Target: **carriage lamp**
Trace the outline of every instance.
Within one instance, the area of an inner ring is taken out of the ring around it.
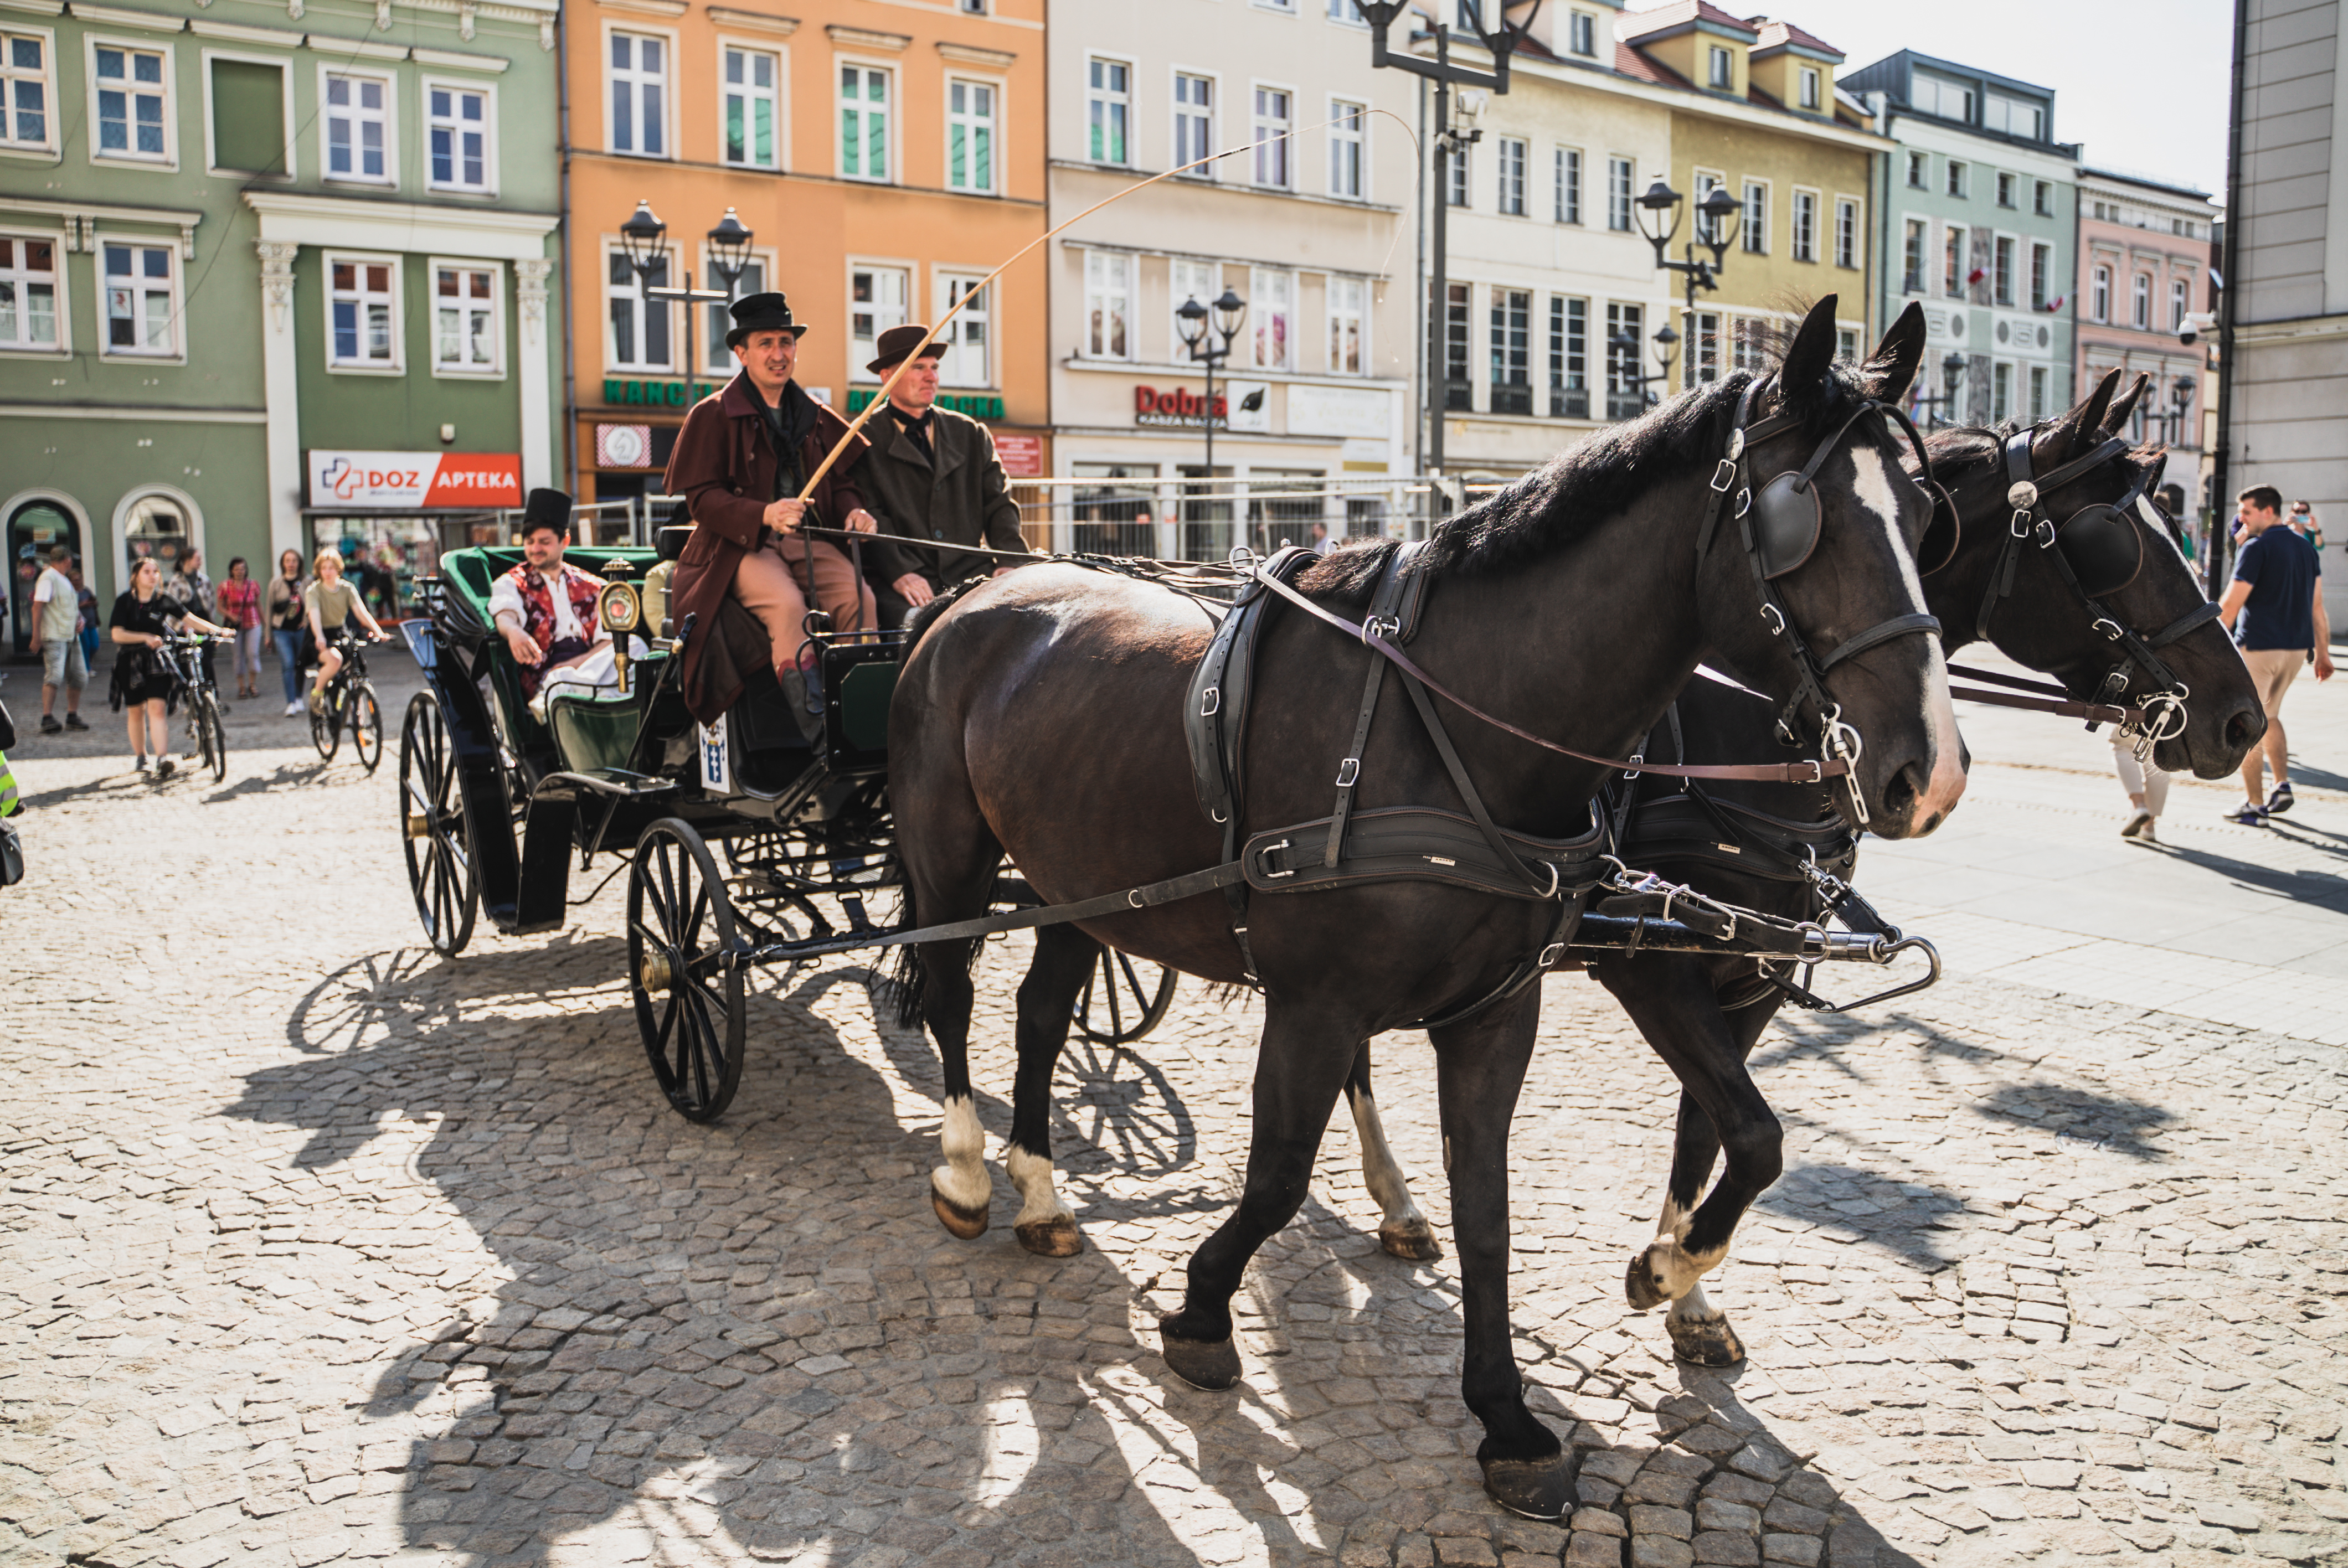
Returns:
[[[728,206],[718,224],[705,235],[710,253],[712,270],[723,279],[730,292],[748,265],[754,231],[740,223],[736,208]]]
[[[628,638],[640,622],[641,606],[636,589],[626,582],[609,582],[598,592],[596,615],[604,628],[612,634],[613,660],[618,692],[627,696],[630,659]]]
[[[633,214],[620,229],[624,254],[631,266],[641,275],[647,274],[660,266],[666,259],[665,225],[651,210],[647,200],[641,199]]]

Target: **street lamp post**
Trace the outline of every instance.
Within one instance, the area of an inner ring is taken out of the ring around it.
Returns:
[[[685,269],[683,288],[650,285],[652,273],[664,270],[669,256],[665,224],[650,210],[648,202],[641,200],[635,211],[620,231],[626,258],[639,277],[646,301],[680,302],[686,305],[682,378],[685,405],[689,409],[695,400],[694,377],[697,371],[695,322],[698,304],[730,302],[733,287],[747,266],[753,231],[742,225],[734,209],[729,207],[720,223],[705,235],[712,252],[712,271],[726,281],[726,291],[695,289],[693,270]]]
[[[1933,395],[1917,395],[1910,398],[1910,407],[1928,411],[1927,429],[1939,430],[1952,422],[1940,412],[1944,407],[1952,409],[1957,398],[1956,384],[1967,364],[1962,354],[1952,351],[1941,362],[1943,378],[1941,391]]]
[[[1642,400],[1643,406],[1652,406],[1657,398],[1646,390],[1650,384],[1659,382],[1668,384],[1676,345],[1682,340],[1667,321],[1653,337],[1658,371],[1651,374],[1638,372],[1640,344],[1636,334],[1626,329],[1618,332],[1607,340],[1610,345],[1627,355],[1630,370],[1612,377]]]
[[[1692,384],[1696,368],[1697,327],[1694,318],[1697,291],[1716,292],[1725,256],[1742,213],[1741,205],[1724,185],[1715,185],[1697,205],[1698,223],[1684,248],[1684,259],[1671,259],[1666,252],[1679,231],[1684,198],[1659,175],[1636,202],[1639,229],[1653,248],[1657,269],[1682,274],[1690,349],[1683,372],[1683,388]],[[1696,254],[1699,243],[1712,252],[1708,260]]]
[[[1205,447],[1204,480],[1210,507],[1214,478],[1212,455],[1215,419],[1214,380],[1216,365],[1228,359],[1246,313],[1246,302],[1228,285],[1210,307],[1203,305],[1192,294],[1176,313],[1179,331],[1191,359],[1204,366],[1205,386],[1201,412]],[[1213,335],[1220,338],[1220,347],[1210,341],[1210,308]]]

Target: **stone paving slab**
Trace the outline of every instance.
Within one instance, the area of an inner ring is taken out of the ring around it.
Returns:
[[[1071,1050],[1055,1140],[1089,1250],[1065,1263],[1030,1258],[999,1228],[967,1245],[940,1231],[926,1201],[941,1091],[927,1042],[878,1024],[856,967],[771,974],[755,999],[746,1087],[724,1122],[694,1128],[657,1103],[620,989],[617,884],[557,938],[488,938],[448,963],[420,948],[399,867],[390,776],[261,749],[232,784],[126,787],[98,755],[42,758],[26,827],[33,876],[6,897],[8,1029],[0,1039],[0,1564],[267,1564],[999,1563],[1706,1564],[2325,1563],[2348,1557],[2348,1179],[2340,1047],[1973,977],[1853,1020],[1788,1015],[1762,1044],[1760,1075],[1788,1131],[1787,1173],[1757,1207],[1715,1289],[1753,1353],[1731,1376],[1677,1367],[1657,1320],[1622,1306],[1622,1266],[1653,1225],[1674,1089],[1601,991],[1554,979],[1516,1131],[1516,1323],[1537,1406],[1584,1454],[1581,1508],[1563,1527],[1506,1519],[1477,1490],[1474,1424],[1459,1403],[1457,1276],[1380,1255],[1349,1129],[1333,1129],[1305,1213],[1264,1250],[1238,1303],[1246,1381],[1230,1396],[1199,1394],[1165,1374],[1148,1329],[1235,1189],[1256,1013],[1191,992],[1137,1051]],[[1429,1216],[1447,1224],[1424,1040],[1383,1041],[1380,1097]],[[974,1062],[988,1125],[1005,1125],[1016,940],[989,949]]]

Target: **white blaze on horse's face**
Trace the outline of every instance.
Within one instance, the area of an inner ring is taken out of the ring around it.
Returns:
[[[1920,824],[1944,817],[1963,794],[1966,783],[1962,745],[1953,715],[1941,640],[1927,639],[1928,676],[1922,717],[1933,739],[1934,761],[1931,776],[1913,815]],[[1852,497],[1858,506],[1877,517],[1890,538],[1904,588],[1914,612],[1924,612],[1927,601],[1910,550],[1899,534],[1899,507],[1892,466],[1874,446],[1856,446],[1849,449],[1856,477]],[[1899,472],[1899,484],[1911,484],[1904,471]]]

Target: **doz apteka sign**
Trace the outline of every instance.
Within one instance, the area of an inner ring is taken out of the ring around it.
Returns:
[[[310,505],[314,507],[344,507],[368,508],[519,507],[523,500],[519,454],[313,450],[308,453]]]

